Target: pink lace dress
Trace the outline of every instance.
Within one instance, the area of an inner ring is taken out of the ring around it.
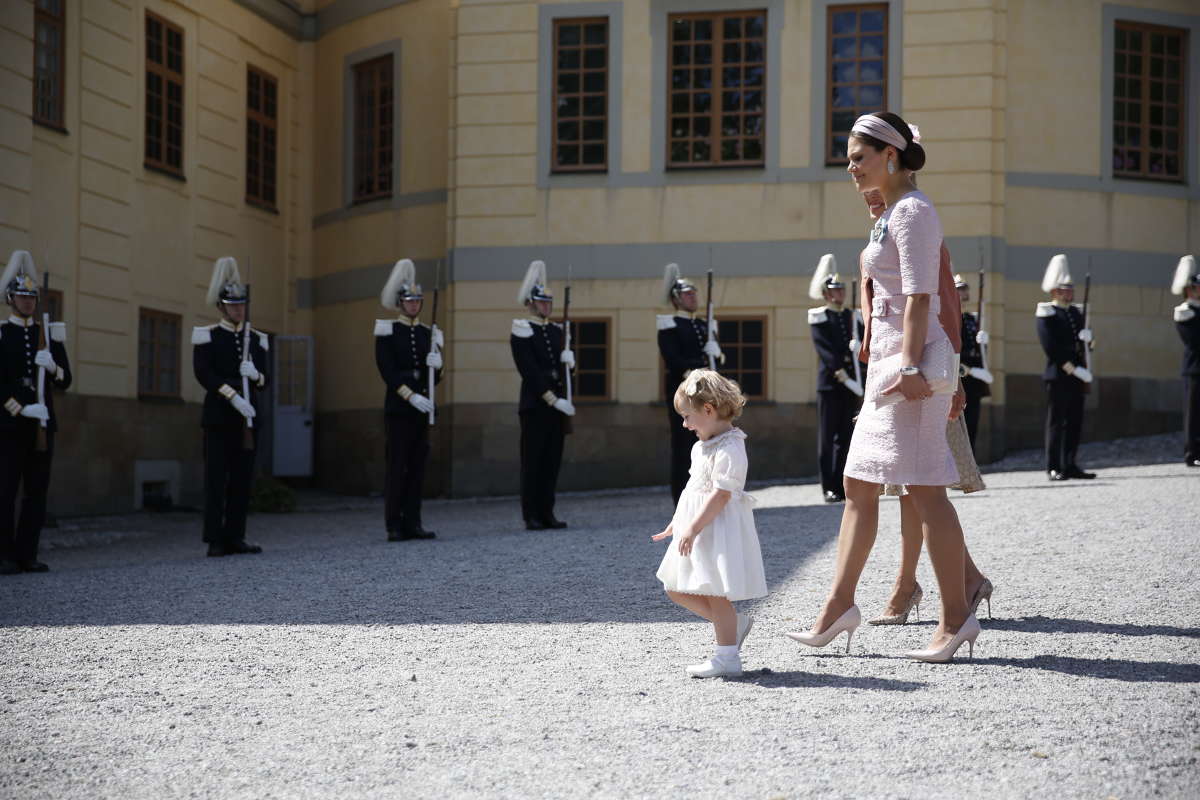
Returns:
[[[862,258],[863,277],[873,281],[870,363],[900,352],[903,344],[903,313],[908,294],[931,294],[926,343],[948,338],[938,319],[939,254],[943,236],[940,221],[932,204],[922,193],[915,191],[907,194],[878,219]],[[947,422],[952,396],[946,393],[923,401],[904,401],[880,407],[866,401],[855,425],[844,474],[865,481],[884,484],[951,486],[960,480],[947,438]]]

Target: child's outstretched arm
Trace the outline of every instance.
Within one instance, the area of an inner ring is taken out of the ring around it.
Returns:
[[[651,537],[651,541],[657,542],[670,537],[673,533],[673,521],[665,530]]]
[[[714,520],[727,504],[731,497],[731,492],[723,489],[716,489],[709,496],[696,519],[680,534],[678,547],[681,555],[686,556],[690,554],[695,537]]]

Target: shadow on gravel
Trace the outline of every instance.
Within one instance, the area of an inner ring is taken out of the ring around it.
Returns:
[[[862,676],[846,676],[824,673],[814,673],[802,671],[775,671],[766,668],[744,673],[739,682],[752,684],[768,689],[819,688],[845,688],[867,690],[898,691],[913,691],[924,688],[926,684],[919,682]]]
[[[1200,683],[1200,665],[1156,661],[1145,662],[1122,659],[1092,659],[1061,656],[1042,655],[1029,658],[995,658],[975,659],[972,663],[983,666],[1006,666],[1051,671],[1075,676],[1147,683]]]
[[[1200,638],[1200,628],[1187,628],[1163,625],[1142,625],[1118,623],[1110,623],[1064,618],[1051,618],[1038,615],[1024,618],[996,619],[989,619],[984,622],[985,628],[1034,633],[1098,633],[1125,636],[1176,636],[1190,638]]]

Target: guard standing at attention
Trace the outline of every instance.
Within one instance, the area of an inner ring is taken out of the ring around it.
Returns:
[[[845,285],[836,270],[836,260],[832,254],[824,254],[810,282],[809,295],[814,300],[825,299],[825,305],[808,310],[808,319],[814,344],[819,358],[817,382],[818,439],[818,459],[824,499],[828,503],[844,501],[843,475],[848,449],[853,432],[853,422],[861,403],[863,388],[861,381],[855,377],[854,358],[858,351],[863,332],[863,326],[855,320],[853,311],[845,306]]]
[[[35,315],[39,299],[39,284],[31,254],[22,250],[13,253],[0,280],[12,313],[0,327],[0,391],[7,414],[0,414],[0,574],[46,571],[50,568],[36,557],[44,520],[57,423],[52,390],[65,391],[71,384],[71,374],[65,347],[65,323],[51,322],[48,337],[43,337],[43,327]],[[20,516],[16,516],[17,493],[22,492]]]
[[[1186,255],[1178,262],[1171,292],[1184,296],[1184,302],[1174,308],[1174,319],[1177,330],[1184,344],[1181,373],[1184,386],[1184,461],[1188,467],[1200,467],[1200,272],[1198,272],[1196,259],[1191,255]]]
[[[1051,481],[1096,478],[1095,473],[1086,472],[1077,465],[1076,456],[1081,436],[1085,398],[1094,377],[1084,365],[1086,361],[1085,349],[1092,342],[1092,331],[1084,326],[1084,317],[1080,306],[1073,304],[1074,288],[1066,255],[1058,254],[1051,259],[1043,277],[1042,289],[1050,294],[1052,301],[1038,303],[1036,311],[1037,334],[1047,359],[1043,377],[1048,397],[1048,405],[1045,426],[1046,470]]]
[[[252,422],[261,410],[261,393],[268,383],[268,335],[251,328],[246,321],[248,294],[234,258],[222,257],[215,263],[206,301],[218,309],[222,317],[219,323],[194,328],[192,334],[194,375],[206,391],[201,422],[204,434],[205,496],[203,541],[208,543],[208,557],[261,553],[262,547],[245,541],[246,525],[260,427]]]
[[[709,332],[706,318],[697,313],[699,299],[695,284],[680,276],[680,270],[677,264],[672,263],[665,266],[662,289],[662,302],[673,307],[673,314],[656,315],[657,341],[664,364],[664,389],[670,433],[670,480],[673,502],[677,504],[689,477],[691,449],[695,441],[695,434],[683,427],[681,416],[675,411],[672,399],[678,386],[693,369],[709,367],[709,357],[720,359],[721,353],[715,331]]]
[[[990,395],[990,387],[993,377],[984,364],[983,349],[988,343],[989,339],[987,331],[981,330],[977,314],[966,310],[970,299],[970,286],[961,274],[954,274],[954,280],[959,296],[962,312],[960,375],[966,398],[963,414],[971,447],[974,452],[981,410],[981,400]]]
[[[575,416],[575,408],[565,395],[565,371],[574,367],[574,354],[564,347],[564,332],[562,326],[549,320],[553,305],[553,296],[549,289],[545,262],[539,260],[531,262],[517,296],[517,301],[527,309],[528,317],[513,319],[510,341],[513,358],[521,378],[519,414],[521,432],[520,463],[520,487],[522,511],[527,530],[562,529],[568,525],[554,516],[557,482],[560,471],[568,418]]]
[[[381,306],[402,313],[395,320],[376,320],[374,329],[376,364],[386,386],[384,409],[386,434],[385,521],[388,541],[397,541],[435,538],[435,533],[423,529],[421,513],[423,479],[430,451],[429,432],[434,404],[430,397],[430,376],[432,371],[434,385],[440,381],[443,362],[440,350],[444,343],[441,331],[418,322],[423,303],[423,292],[416,280],[414,261],[403,259],[396,263],[381,293]]]

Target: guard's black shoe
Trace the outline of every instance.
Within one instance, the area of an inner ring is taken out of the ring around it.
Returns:
[[[824,501],[827,503],[833,503],[842,502],[846,499],[843,494],[830,490],[824,491]]]
[[[543,523],[536,520],[529,519],[525,520],[526,530],[537,531],[545,530],[548,527]]]
[[[226,545],[226,549],[229,554],[258,554],[262,552],[261,546],[241,540]]]
[[[546,528],[551,529],[564,529],[568,527],[568,523],[557,519],[553,514],[549,514],[543,521]]]
[[[219,543],[212,543],[208,545],[207,553],[207,557],[222,557],[228,554],[224,545]]]
[[[20,565],[17,562],[9,560],[0,560],[0,575],[9,575],[18,574],[22,572]]]
[[[406,538],[403,533],[399,531],[389,530],[387,533],[387,541],[391,542],[395,542],[402,541]]]
[[[41,573],[48,572],[50,568],[47,564],[40,562],[35,559],[18,562],[21,570],[24,572],[37,573]]]
[[[1056,470],[1050,470],[1048,473],[1049,480],[1055,482],[1068,480],[1069,476],[1063,472]]]
[[[1190,458],[1185,460],[1185,465],[1189,467],[1200,467],[1200,458]]]
[[[427,540],[436,538],[436,533],[428,531],[419,526],[406,530],[402,537],[406,540]]]
[[[1097,477],[1096,473],[1087,472],[1076,466],[1072,466],[1067,469],[1066,474],[1067,478],[1089,480]]]

